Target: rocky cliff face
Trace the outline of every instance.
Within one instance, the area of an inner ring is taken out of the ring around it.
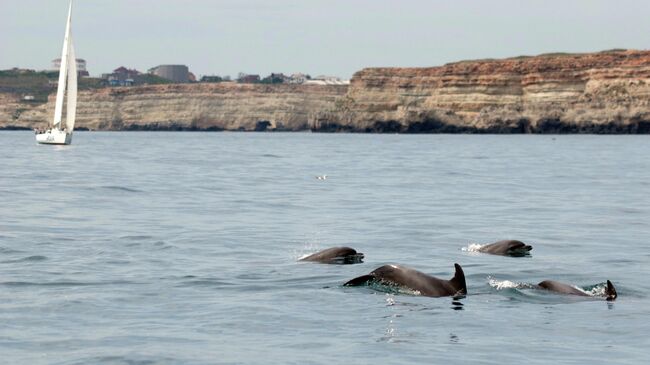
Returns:
[[[184,129],[191,130],[296,130],[417,133],[430,132],[528,133],[650,133],[650,51],[609,51],[600,53],[568,55],[562,54],[495,60],[465,61],[432,68],[369,68],[355,73],[350,86],[256,85],[234,83],[166,85],[125,88],[109,88],[82,92],[79,97],[78,126],[95,130]],[[54,95],[50,95],[49,103],[40,105],[21,102],[19,96],[0,93],[0,126],[42,127],[51,119]]]
[[[339,108],[335,114],[321,113],[314,124],[315,129],[396,132],[485,132],[554,133],[577,132],[604,133],[650,133],[650,51],[610,51],[601,53],[569,55],[560,54],[497,60],[466,61],[430,68],[369,68],[355,73],[346,97],[338,103]]]
[[[346,94],[347,86],[262,85],[227,83],[213,84],[178,84],[120,88],[106,88],[81,92],[78,97],[76,127],[94,130],[281,130],[308,130],[308,123],[315,113],[334,109],[336,100]],[[45,127],[53,114],[55,95],[51,94],[47,104],[37,105],[20,101],[20,96],[0,93],[0,125],[26,128]]]

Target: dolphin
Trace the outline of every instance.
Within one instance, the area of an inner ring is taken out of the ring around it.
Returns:
[[[546,280],[539,283],[538,286],[544,289],[558,293],[574,295],[589,297],[591,296],[575,287],[571,285],[551,280]],[[617,297],[617,293],[613,285],[610,280],[607,280],[607,286],[605,292],[605,296],[607,301],[614,301]]]
[[[454,264],[455,268],[455,274],[453,278],[449,280],[440,279],[423,273],[414,269],[395,265],[385,265],[378,268],[368,274],[353,279],[345,283],[344,286],[359,286],[377,283],[385,285],[403,287],[420,293],[421,295],[433,297],[456,296],[467,295],[467,290],[464,272],[459,264]]]
[[[520,241],[516,240],[503,240],[496,242],[483,246],[478,249],[479,252],[487,253],[496,255],[500,255],[518,257],[529,255],[529,251],[532,251],[532,246],[526,244]]]
[[[333,247],[315,253],[300,259],[299,261],[305,261],[329,264],[350,264],[361,263],[363,262],[364,254],[356,251],[355,249],[348,247]]]

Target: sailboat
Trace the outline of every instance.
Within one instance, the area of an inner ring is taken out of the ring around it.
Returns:
[[[76,114],[77,94],[77,74],[76,59],[72,40],[71,27],[72,0],[70,2],[60,66],[58,84],[53,122],[52,126],[47,131],[36,131],[36,142],[43,144],[60,144],[67,145],[71,144]],[[66,119],[63,124],[63,113],[64,95],[67,89],[67,94]]]

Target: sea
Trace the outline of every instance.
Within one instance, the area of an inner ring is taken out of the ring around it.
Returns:
[[[568,364],[647,364],[650,359],[650,144],[649,136],[575,135],[436,135],[198,132],[76,132],[70,146],[36,145],[32,131],[0,131],[0,364]],[[467,296],[434,298],[383,286],[345,287],[341,284],[385,264],[400,264],[446,280],[454,275],[454,262],[463,266],[468,286]],[[351,246],[366,255],[362,264],[340,266],[297,261],[306,255],[333,246]],[[519,239],[534,247],[529,257],[503,257],[475,252],[478,246],[504,239]],[[548,278],[578,286],[593,297],[568,296],[538,289],[535,284]],[[612,281],[619,294],[611,303],[600,297],[607,279]]]

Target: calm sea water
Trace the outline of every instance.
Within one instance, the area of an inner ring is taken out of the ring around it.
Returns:
[[[526,364],[646,364],[650,358],[650,141],[647,136],[405,135],[202,133],[76,133],[71,147],[37,146],[30,132],[1,132],[0,145],[0,362],[8,364],[387,364],[435,363]],[[404,264],[438,277],[451,278],[455,261],[465,269],[469,294],[464,299],[432,298],[340,286],[345,281],[387,263]],[[560,280],[598,291],[609,278],[620,294],[616,302],[558,295],[525,288],[544,279]],[[337,266],[295,262],[302,255],[335,245],[349,245],[367,254],[364,264]],[[511,258],[474,253],[468,247],[503,239],[520,239],[535,246],[530,258]]]

